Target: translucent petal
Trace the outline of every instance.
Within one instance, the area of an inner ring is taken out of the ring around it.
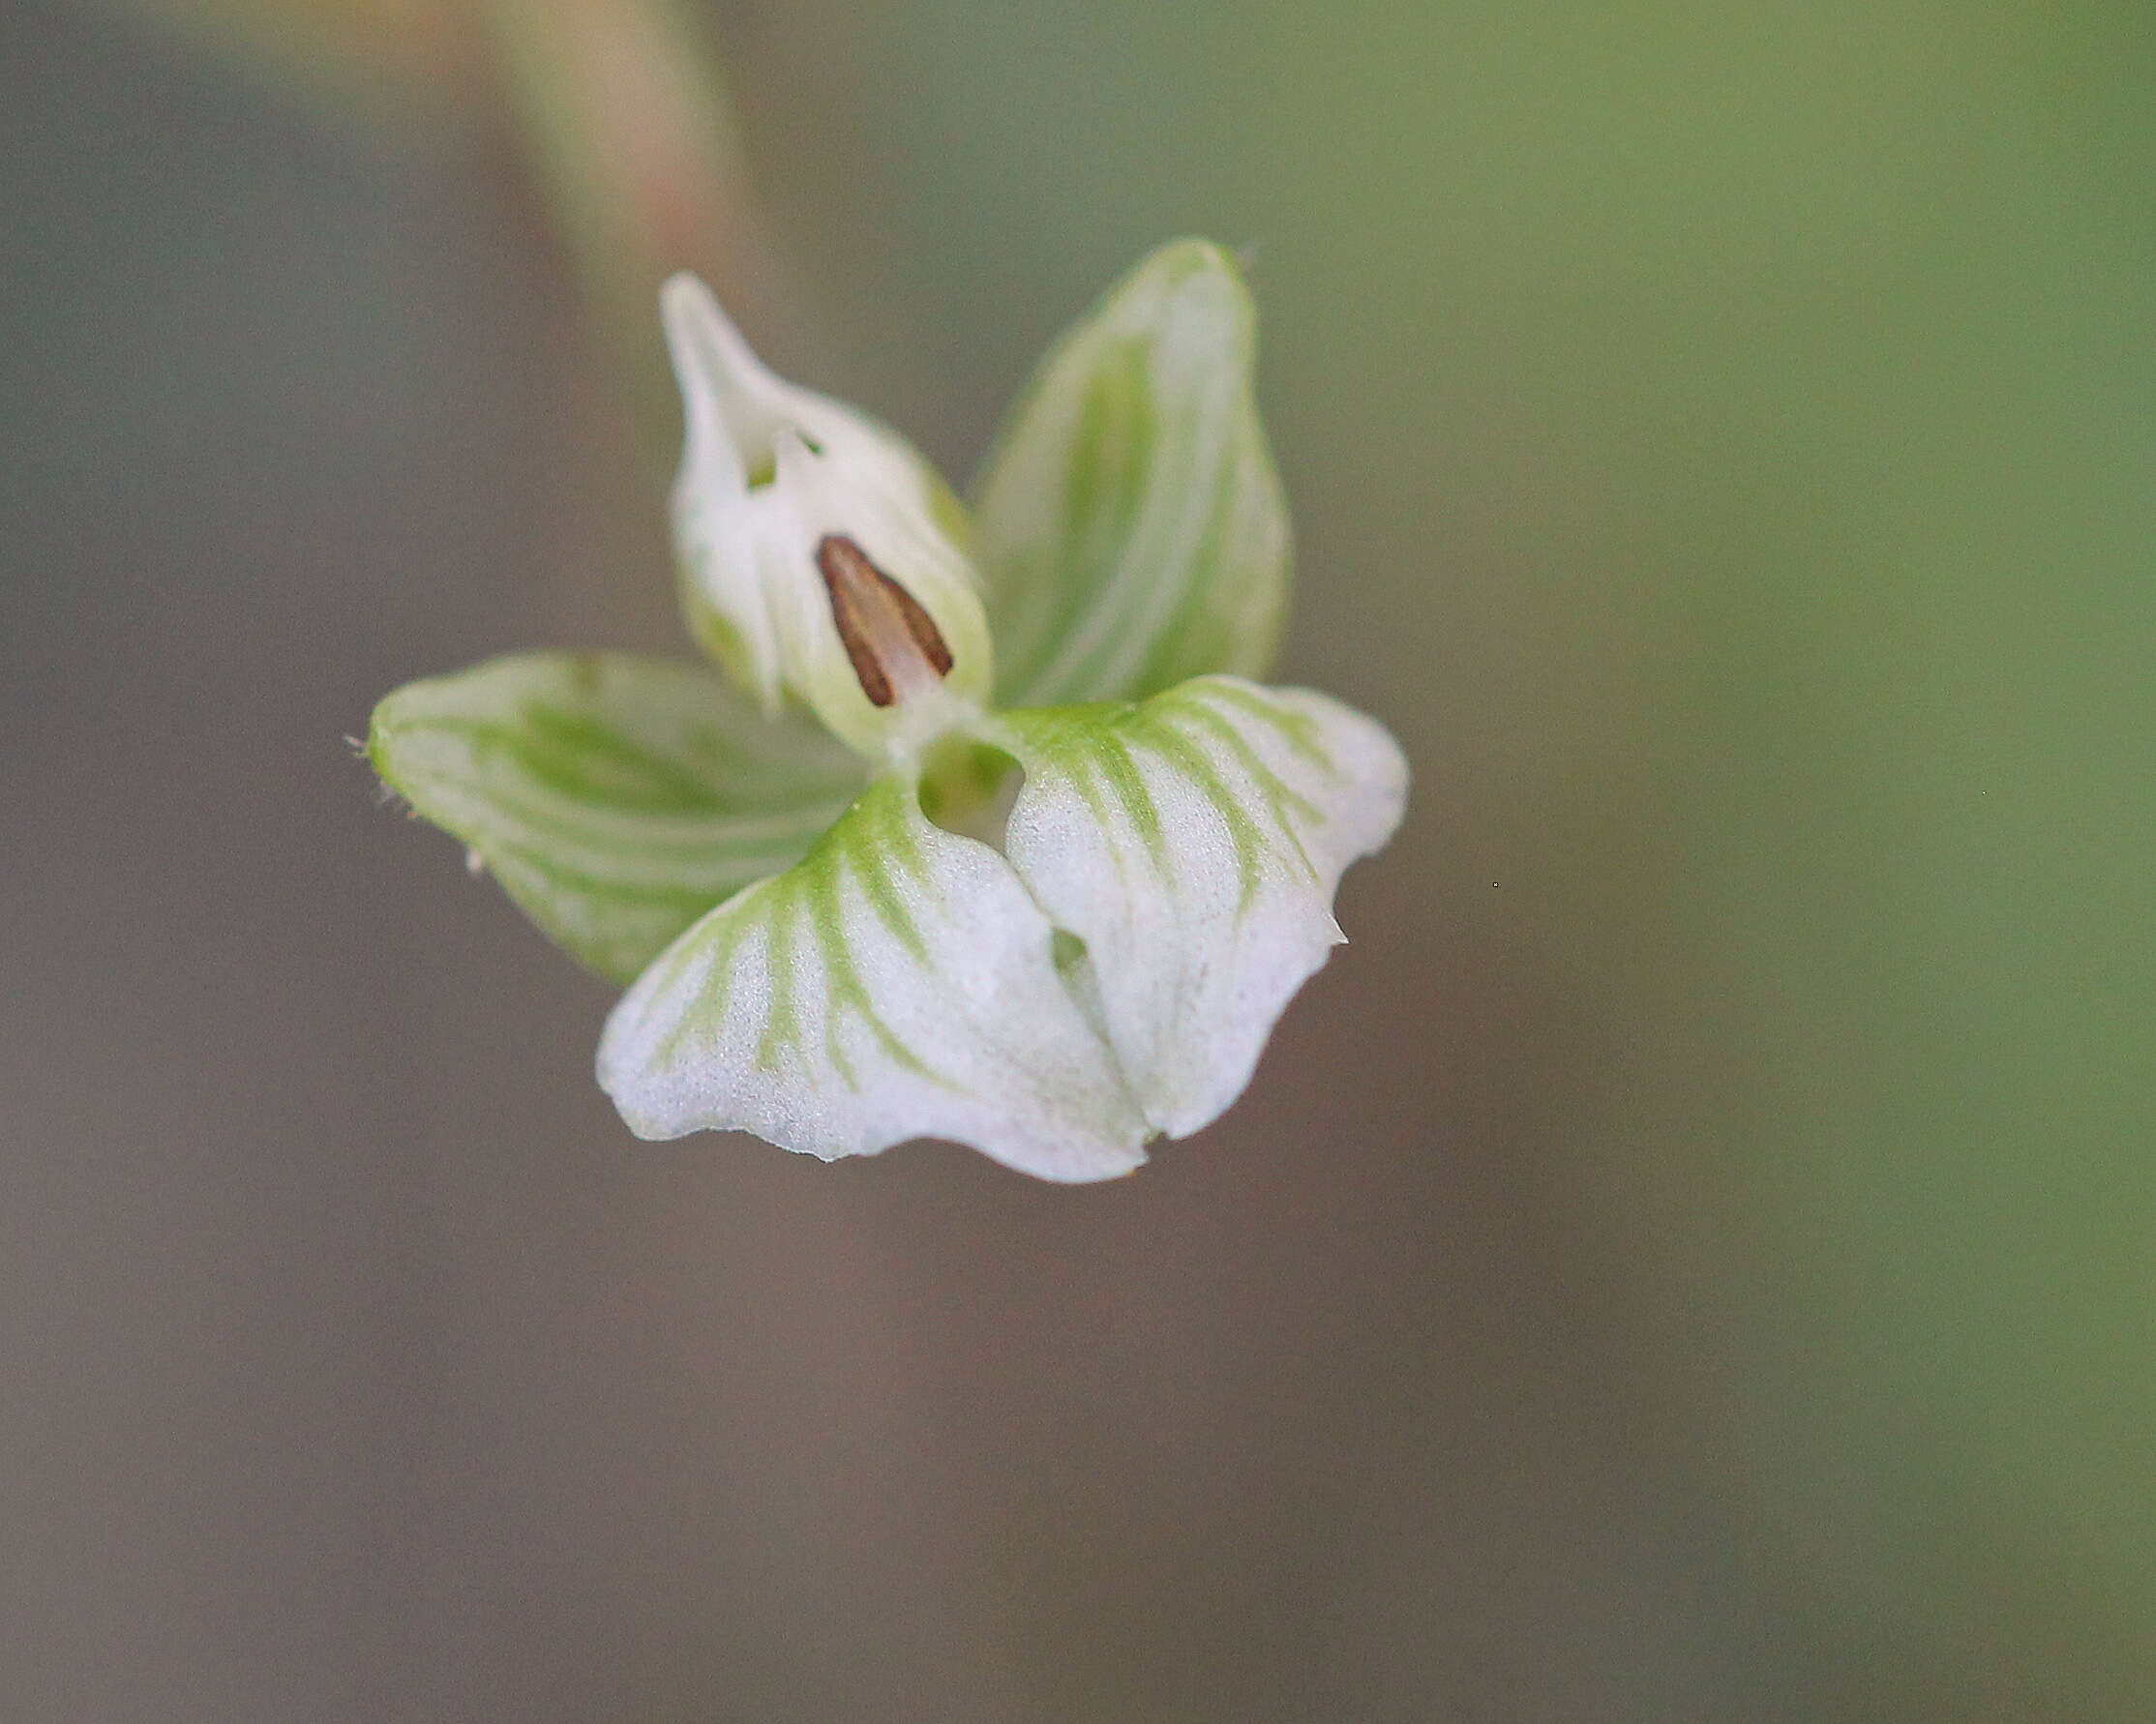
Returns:
[[[1244,1089],[1272,1027],[1293,994],[1342,938],[1331,909],[1345,866],[1384,846],[1401,817],[1408,776],[1404,757],[1381,725],[1324,696],[1218,676],[1197,679],[1135,706],[1016,712],[1002,716],[1027,777],[1006,824],[1004,851],[1053,923],[1084,941],[1084,961],[1069,966],[1076,996],[1088,1000],[1151,1127],[1174,1137],[1189,1134],[1214,1119]]]
[[[868,1153],[923,1135],[965,1143],[1022,1172],[1056,1180],[1092,1180],[1122,1174],[1141,1163],[1147,1130],[1105,1048],[1058,976],[1052,928],[1002,857],[985,845],[945,832],[924,818],[911,784],[880,780],[801,864],[733,898],[683,935],[627,993],[609,1020],[598,1056],[598,1079],[637,1134],[667,1139],[704,1128],[745,1129],[783,1146],[827,1158]]]
[[[551,653],[497,659],[460,673],[409,684],[381,700],[374,715],[367,751],[377,773],[424,817],[457,836],[549,936],[599,973],[625,983],[698,918],[740,886],[798,860],[857,793],[864,776],[856,759],[799,718],[766,723],[730,685],[710,671],[614,654]]]
[[[996,642],[998,704],[1012,707],[1145,697],[1205,672],[1261,675],[1272,658],[1284,609],[1289,563],[1288,516],[1252,396],[1256,317],[1236,266],[1215,245],[1186,239],[1156,251],[1052,348],[1012,417],[978,487],[975,542]]]

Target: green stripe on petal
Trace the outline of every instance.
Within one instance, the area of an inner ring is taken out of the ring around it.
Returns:
[[[1002,855],[928,822],[911,785],[887,778],[875,784],[800,863],[713,909],[672,945],[629,990],[611,1016],[599,1050],[598,1079],[639,1136],[668,1139],[704,1128],[749,1130],[782,1146],[828,1159],[873,1152],[918,1136],[957,1140],[1025,1173],[1059,1180],[1091,1180],[1126,1173],[1142,1161],[1147,1129],[1108,1052],[1057,972],[1055,931]]]
[[[721,678],[709,672],[623,655],[556,653],[507,658],[397,690],[375,708],[367,751],[376,772],[420,814],[460,838],[549,936],[600,974],[626,983],[697,919],[748,882],[793,865],[844,811],[862,785],[861,768],[841,746],[796,718],[768,723]]]
[[[1003,717],[1027,776],[1006,825],[1005,853],[1054,925],[1084,942],[1084,956],[1068,964],[1074,995],[1089,1001],[1151,1126],[1178,1138],[1209,1124],[1243,1091],[1279,1012],[1341,938],[1331,908],[1344,868],[1387,843],[1403,810],[1408,767],[1395,743],[1377,723],[1321,695],[1209,675],[1132,706],[1013,712]]]
[[[1158,250],[1056,345],[1028,389],[988,463],[978,492],[974,547],[985,577],[1001,705],[1029,706],[1143,698],[1205,672],[1263,673],[1274,648],[1285,602],[1289,556],[1287,513],[1252,397],[1256,318],[1235,264],[1215,245],[1184,240]]]

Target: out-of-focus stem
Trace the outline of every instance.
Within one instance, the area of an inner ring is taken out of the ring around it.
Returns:
[[[704,278],[743,322],[767,340],[778,322],[782,298],[772,282],[772,253],[751,200],[718,65],[708,45],[671,0],[489,0],[487,15],[508,104],[532,171],[578,269],[597,325],[649,450],[663,471],[678,444],[679,420],[656,314],[658,285],[675,270],[692,269]]]

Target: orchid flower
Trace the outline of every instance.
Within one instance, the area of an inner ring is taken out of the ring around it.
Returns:
[[[606,652],[515,656],[398,690],[375,709],[368,753],[385,783],[456,836],[554,940],[626,989],[601,1037],[597,1080],[641,1137],[737,1128],[826,1160],[943,1137],[1048,1180],[1093,1180],[1129,1172],[1153,1137],[1195,1133],[1237,1099],[1289,998],[1341,939],[1331,907],[1343,869],[1385,845],[1402,815],[1407,765],[1383,727],[1321,694],[1261,685],[1285,601],[1289,538],[1281,490],[1253,406],[1254,312],[1234,263],[1213,245],[1185,240],[1153,254],[1050,351],[989,462],[972,518],[905,440],[853,408],[781,380],[761,364],[699,281],[676,276],[661,296],[666,335],[685,401],[686,447],[672,503],[685,616],[725,675]]]

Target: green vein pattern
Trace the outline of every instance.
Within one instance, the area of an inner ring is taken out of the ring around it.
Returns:
[[[1157,251],[1048,354],[982,471],[974,534],[997,653],[997,697],[1007,707],[1145,698],[1210,671],[1261,675],[1275,647],[1289,575],[1287,512],[1252,395],[1256,317],[1235,264],[1214,245],[1183,240]]]
[[[715,674],[661,662],[605,653],[547,653],[498,659],[455,675],[409,684],[382,700],[374,714],[367,753],[378,775],[422,816],[461,839],[548,936],[602,975],[625,983],[699,917],[751,881],[792,867],[860,790],[861,770],[848,753],[798,719],[767,723]]]

